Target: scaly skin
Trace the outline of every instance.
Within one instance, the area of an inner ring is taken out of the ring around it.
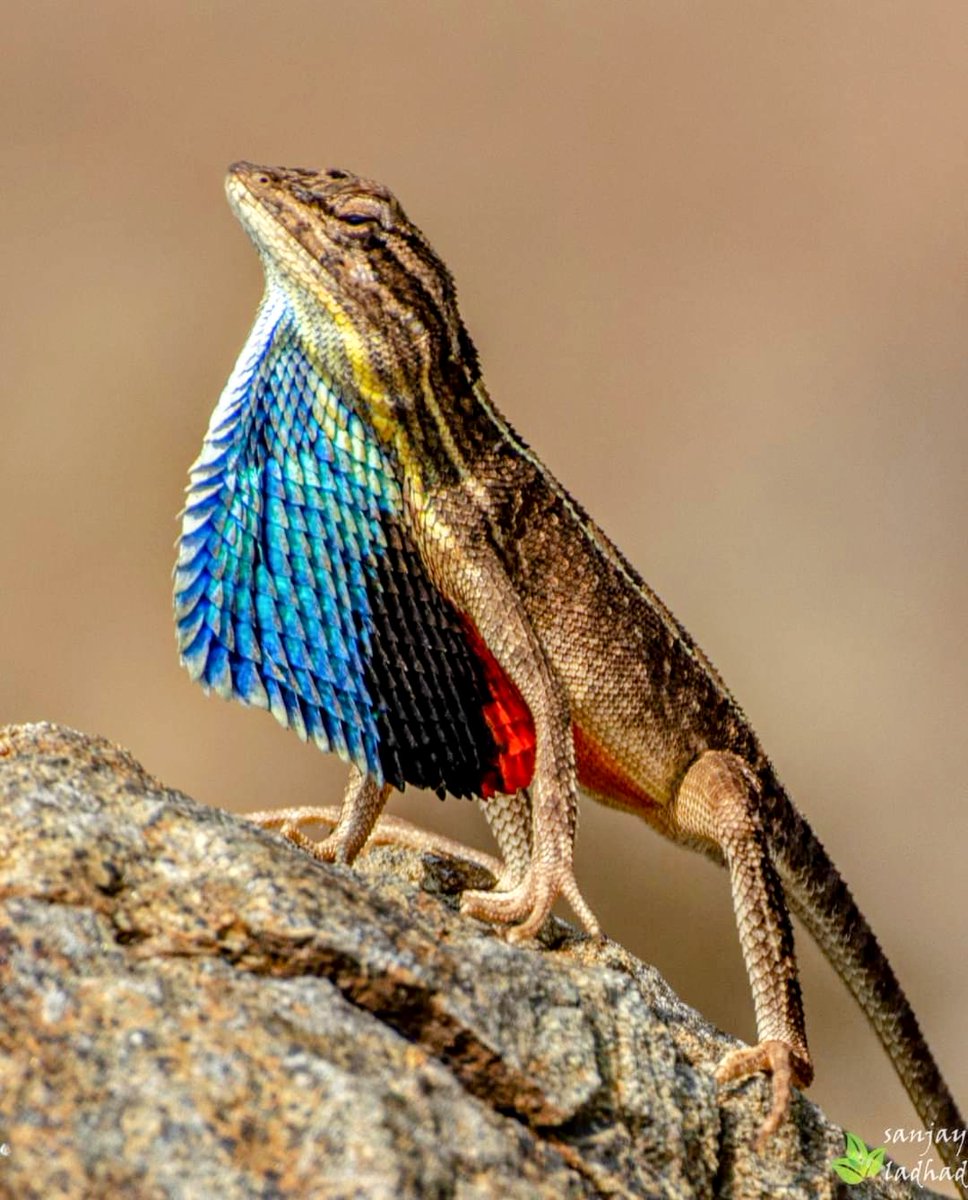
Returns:
[[[638,814],[665,836],[705,853],[730,871],[739,935],[755,1001],[759,1046],[730,1055],[717,1072],[722,1081],[771,1070],[775,1099],[761,1131],[761,1143],[776,1129],[788,1108],[792,1085],[812,1080],[788,907],[801,916],[870,1018],[925,1123],[939,1129],[965,1126],[886,959],[826,853],[786,795],[745,716],[702,651],[602,532],[527,447],[489,400],[447,270],[386,188],[344,172],[259,167],[239,162],[227,176],[228,199],[262,257],[268,287],[260,319],[215,415],[193,477],[175,591],[183,657],[195,677],[222,694],[270,708],[280,720],[352,762],[353,775],[333,833],[314,845],[297,828],[314,813],[258,814],[322,858],[352,861],[376,823],[391,786],[407,781],[480,795],[505,859],[496,889],[463,896],[465,912],[510,925],[517,938],[537,933],[559,895],[567,898],[590,933],[600,931],[573,875],[578,788],[606,804]],[[360,679],[335,699],[318,698],[341,654],[327,647],[314,613],[345,615],[326,593],[326,564],[338,557],[361,562],[365,580],[346,637],[364,647]],[[316,477],[307,433],[335,442],[347,429],[345,476],[361,489],[351,538],[323,532],[318,514],[345,516],[349,483],[333,509],[308,486]],[[416,693],[429,677],[449,693],[440,713],[465,705],[454,726],[470,749],[461,749]],[[444,635],[415,629],[410,655],[426,656],[416,667],[395,641],[423,619]],[[405,612],[387,597],[399,583],[419,597]],[[241,532],[226,545],[218,515],[228,511]],[[400,550],[392,562],[382,553],[380,527]],[[320,601],[297,592],[300,580]]]

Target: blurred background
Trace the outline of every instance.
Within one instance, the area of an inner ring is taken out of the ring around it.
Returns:
[[[52,719],[122,742],[161,779],[211,804],[239,809],[336,801],[345,769],[280,729],[268,715],[204,697],[176,662],[169,578],[185,476],[262,293],[259,262],[224,202],[221,177],[230,160],[348,168],[389,183],[453,270],[493,397],[710,653],[754,723],[792,793],[838,861],[894,962],[957,1096],[968,1105],[968,877],[966,449],[968,277],[968,11],[961,0],[715,3],[489,2],[87,3],[5,1],[0,255],[6,280],[0,329],[0,723]],[[755,1035],[725,874],[660,840],[636,820],[586,804],[579,837],[579,880],[608,932],[658,967],[689,1002],[744,1039]],[[917,1120],[879,1047],[836,978],[800,937],[818,1102],[872,1145]],[[470,804],[417,794],[395,799],[394,812],[488,846],[486,831]]]

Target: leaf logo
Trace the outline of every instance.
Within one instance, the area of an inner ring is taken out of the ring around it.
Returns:
[[[863,1140],[851,1133],[845,1131],[846,1153],[831,1164],[833,1169],[843,1181],[849,1184],[856,1184],[867,1178],[873,1178],[879,1174],[883,1166],[885,1151],[883,1147],[869,1151]]]

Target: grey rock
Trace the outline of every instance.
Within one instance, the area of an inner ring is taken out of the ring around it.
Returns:
[[[769,1100],[766,1080],[717,1090],[711,1069],[733,1042],[684,1005],[657,974],[613,943],[595,943],[551,920],[537,944],[512,948],[495,930],[457,913],[459,890],[488,883],[479,866],[386,847],[365,854],[354,869],[319,864],[278,837],[164,787],[120,747],[43,723],[0,729],[0,1195],[12,1197],[346,1198],[719,1197],[897,1197],[915,1194],[912,1188],[878,1179],[846,1190],[829,1168],[844,1147],[842,1132],[802,1097],[763,1157],[751,1145]]]

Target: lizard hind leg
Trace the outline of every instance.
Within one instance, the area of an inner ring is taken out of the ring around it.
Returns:
[[[749,766],[733,753],[708,751],[693,763],[682,780],[669,813],[670,831],[676,839],[712,848],[724,857],[729,871],[740,944],[752,990],[759,1045],[732,1051],[720,1064],[715,1075],[719,1083],[745,1078],[763,1070],[773,1073],[773,1104],[759,1131],[757,1146],[760,1151],[788,1112],[793,1085],[808,1086],[814,1074],[808,1050],[791,923],[779,877],[770,856],[759,810],[759,785]]]

